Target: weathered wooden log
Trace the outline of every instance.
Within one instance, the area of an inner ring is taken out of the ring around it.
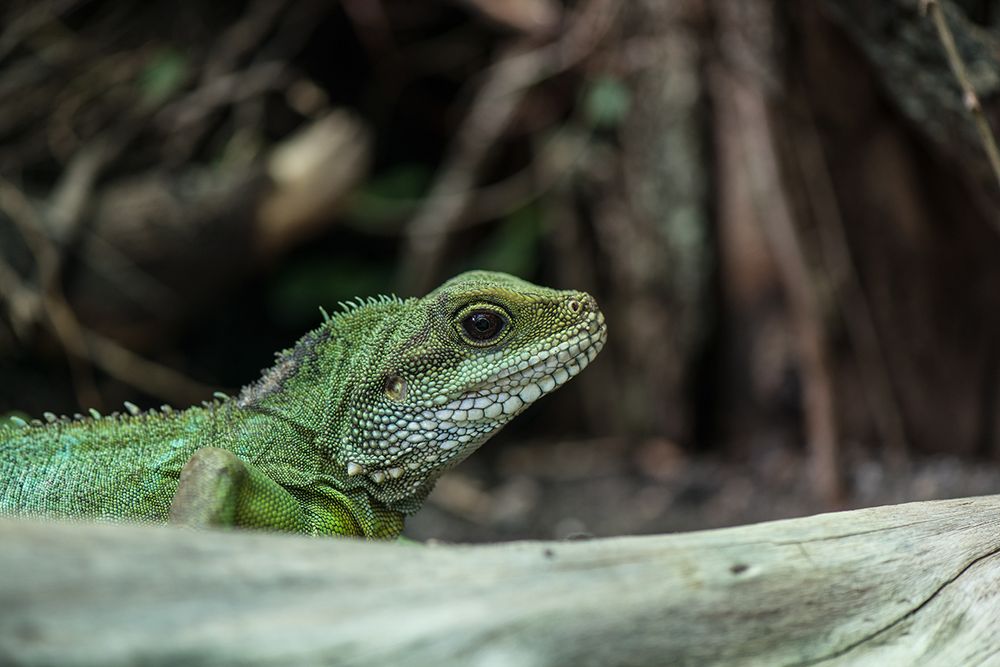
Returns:
[[[0,521],[0,663],[21,665],[226,664],[447,665],[571,665],[798,664],[947,665],[984,664],[1000,659],[1000,496],[881,507],[736,528],[675,535],[602,539],[584,542],[527,542],[487,546],[422,546],[313,539],[253,533],[203,533],[160,527],[82,525]]]

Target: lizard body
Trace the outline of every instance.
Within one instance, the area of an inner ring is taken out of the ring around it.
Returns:
[[[47,423],[0,425],[0,515],[33,515],[104,520],[173,521],[193,525],[231,525],[323,535],[352,535],[386,538],[400,534],[404,516],[416,512],[440,475],[469,455],[523,409],[582,370],[599,352],[607,335],[603,316],[587,293],[546,289],[504,274],[476,271],[457,276],[423,298],[380,297],[350,305],[301,339],[237,397],[188,409],[141,412],[129,403],[129,414],[71,420],[46,414]]]

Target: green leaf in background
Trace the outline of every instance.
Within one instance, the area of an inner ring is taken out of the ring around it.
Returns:
[[[323,307],[331,314],[339,310],[337,302],[391,292],[391,279],[394,274],[393,267],[373,260],[360,261],[340,257],[332,259],[309,259],[291,263],[273,280],[267,296],[270,316],[276,321],[290,328],[306,328],[318,325],[321,317],[319,307]]]
[[[384,173],[375,175],[349,202],[346,215],[358,229],[374,229],[378,231],[394,228],[397,223],[413,215],[429,187],[432,175],[428,166],[424,164],[415,163],[396,166]]]
[[[592,80],[588,85],[584,93],[584,110],[587,121],[593,127],[601,129],[612,129],[621,124],[629,110],[631,103],[631,95],[629,90],[619,79],[605,76]]]
[[[541,207],[538,202],[533,202],[508,215],[500,224],[496,231],[485,240],[480,250],[472,256],[467,269],[475,268],[505,272],[524,277],[534,275],[539,261],[539,248],[542,231],[542,220]]]
[[[140,74],[138,83],[143,103],[150,106],[158,105],[176,93],[183,85],[188,76],[189,68],[189,60],[184,54],[176,50],[167,48],[160,50],[153,54]]]

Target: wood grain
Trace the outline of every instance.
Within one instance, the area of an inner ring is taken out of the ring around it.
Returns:
[[[65,524],[7,520],[0,523],[0,664],[47,665],[199,664],[478,665],[811,665],[984,664],[1000,660],[1000,636],[994,631],[1000,605],[1000,495],[883,507],[726,529],[675,535],[602,539],[583,542],[527,542],[482,546],[421,546],[303,538],[255,533],[196,532],[166,527]]]

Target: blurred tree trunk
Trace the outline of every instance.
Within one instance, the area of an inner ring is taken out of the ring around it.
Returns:
[[[599,258],[611,296],[603,305],[620,328],[613,337],[619,401],[618,410],[623,430],[637,436],[659,435],[681,442],[691,442],[696,426],[693,393],[714,310],[712,295],[713,239],[711,234],[709,118],[702,71],[707,44],[702,1],[693,0],[664,3],[652,0],[627,4],[621,20],[622,38],[634,48],[621,48],[617,65],[632,88],[632,110],[622,126],[621,145],[611,168],[601,159],[593,160],[591,180],[582,198],[592,215]]]
[[[945,60],[944,52],[930,20],[919,15],[916,1],[868,3],[829,0],[826,15],[809,8],[791,16],[802,27],[798,76],[816,119],[826,163],[862,282],[866,285],[879,337],[885,342],[887,368],[899,397],[900,410],[910,438],[919,449],[969,454],[996,454],[1000,343],[1000,195],[958,85]],[[962,2],[968,14],[951,2],[941,3],[995,133],[1000,126],[1000,40],[995,2]],[[973,24],[969,16],[989,17],[992,9],[992,27]]]
[[[805,434],[820,467],[835,465],[838,454],[822,448],[855,441],[882,448],[890,461],[904,461],[910,448],[968,454],[994,452],[997,445],[998,347],[1000,338],[1000,197],[979,140],[932,24],[918,14],[916,2],[868,3],[830,0],[822,5],[755,0],[737,4],[720,0],[713,4],[718,58],[711,68],[720,197],[718,220],[728,337],[723,348],[729,361],[719,381],[726,397],[728,434],[762,433],[757,405],[773,404],[790,387],[799,388]],[[997,35],[973,24],[960,10],[948,2],[943,4],[988,116],[996,122],[1000,108]],[[773,242],[773,229],[787,213],[792,222],[787,248]],[[739,100],[748,95],[766,99],[766,116],[756,119]],[[790,252],[804,271],[791,275],[783,263]],[[816,385],[829,394],[828,402],[813,400]],[[769,175],[768,152],[774,150],[777,168]],[[810,348],[826,359],[818,365],[809,359]],[[799,382],[784,383],[789,367]],[[783,325],[813,319],[811,327]],[[810,304],[805,313],[798,304],[804,297]],[[776,419],[771,431],[783,431]]]
[[[818,491],[833,503],[841,494],[840,474],[848,445],[881,452],[887,463],[903,465],[912,451],[996,454],[1000,378],[1000,193],[933,24],[919,13],[917,1],[784,3],[768,0],[631,3],[621,25],[633,100],[614,168],[594,175],[584,198],[593,216],[595,239],[610,294],[606,304],[619,328],[612,339],[622,412],[633,435],[661,434],[684,443],[729,442],[736,451],[754,452],[764,443],[806,442]],[[1000,127],[1000,38],[989,22],[1000,21],[996,2],[941,3],[989,119]],[[716,432],[697,428],[707,422],[720,424]]]

